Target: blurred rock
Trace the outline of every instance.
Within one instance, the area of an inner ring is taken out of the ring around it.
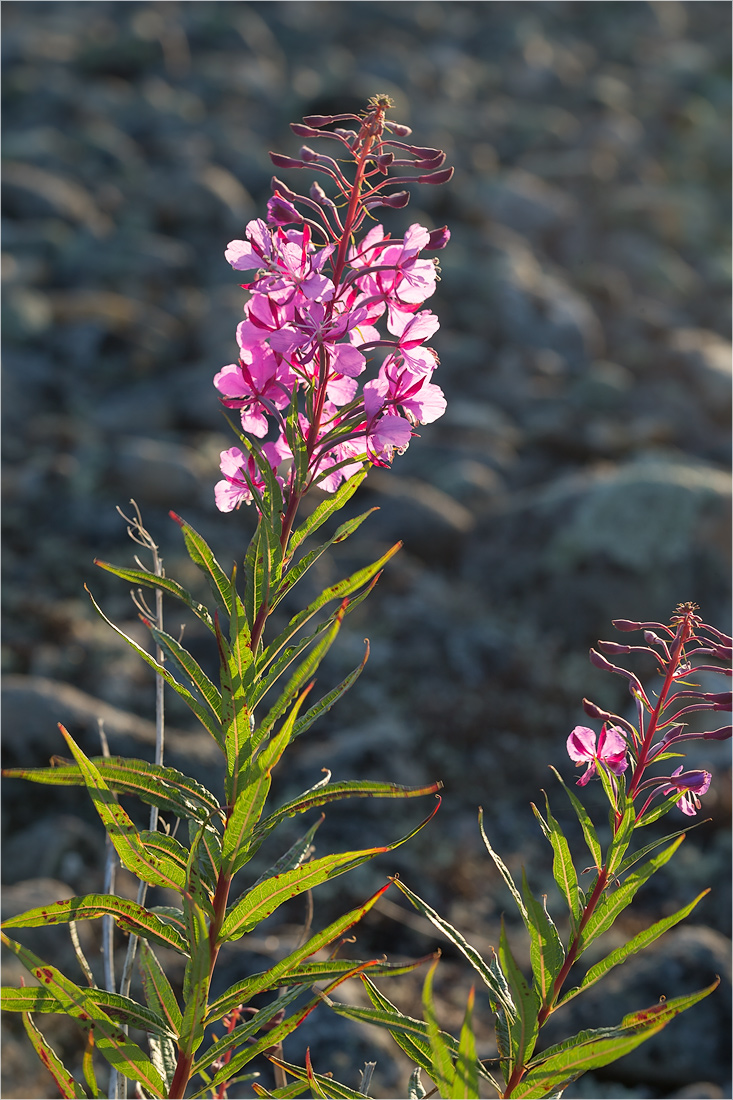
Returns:
[[[730,426],[730,420],[732,389],[733,345],[714,332],[696,329],[678,329],[673,332],[669,341],[669,364],[689,385],[696,398],[703,406],[707,415],[715,421]]]
[[[727,587],[730,573],[729,540],[730,476],[711,465],[651,457],[561,478],[524,497],[517,495],[491,507],[467,541],[463,560],[466,579],[487,597],[520,605],[532,619],[559,632],[568,645],[582,645],[603,633],[610,618],[631,616],[666,622],[679,601],[691,599],[699,603],[707,617],[720,620],[719,593]]]

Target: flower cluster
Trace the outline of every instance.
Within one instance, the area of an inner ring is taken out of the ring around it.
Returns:
[[[439,327],[438,317],[423,305],[436,289],[437,261],[423,254],[443,248],[450,237],[446,227],[433,231],[413,223],[399,240],[374,223],[360,241],[356,234],[377,206],[403,207],[409,199],[408,191],[386,192],[392,168],[411,169],[414,174],[400,176],[400,182],[440,183],[450,178],[453,169],[441,169],[444,153],[403,143],[410,129],[387,120],[388,97],[374,97],[364,115],[312,116],[291,127],[297,135],[336,140],[356,166],[353,180],[347,179],[340,161],[303,146],[298,158],[270,154],[277,167],[314,169],[326,175],[338,194],[334,202],[316,182],[307,196],[294,193],[275,177],[266,221],[258,218],[247,225],[244,239],[230,242],[225,257],[235,270],[253,273],[243,287],[250,293],[237,332],[239,360],[224,367],[213,380],[225,406],[240,411],[244,444],[253,437],[262,444],[245,452],[234,446],[221,455],[222,480],[216,486],[216,504],[224,512],[253,501],[264,486],[262,461],[269,463],[288,499],[300,498],[313,484],[330,493],[365,464],[387,465],[408,446],[416,425],[434,422],[445,411],[445,397],[432,378],[439,358],[426,344]],[[344,129],[342,121],[358,122],[358,129]]]
[[[703,732],[690,731],[680,718],[694,712],[731,710],[731,693],[702,692],[688,677],[709,672],[731,672],[731,638],[714,628],[703,623],[694,604],[680,604],[670,625],[653,622],[614,621],[620,631],[643,631],[645,646],[631,646],[613,642],[599,642],[599,647],[607,654],[647,653],[653,655],[664,682],[654,703],[634,673],[612,663],[599,652],[591,649],[591,661],[596,667],[619,674],[626,679],[637,709],[637,724],[610,713],[584,699],[584,708],[589,716],[604,720],[597,744],[595,731],[583,726],[576,726],[567,740],[568,753],[577,766],[588,765],[577,783],[584,786],[601,767],[608,776],[612,790],[616,791],[615,779],[623,776],[632,760],[634,765],[626,794],[631,800],[644,791],[646,797],[636,815],[637,822],[642,819],[656,796],[671,799],[686,816],[694,816],[701,805],[700,798],[709,788],[712,776],[705,770],[686,770],[682,764],[665,776],[646,777],[647,766],[681,755],[674,750],[682,742],[695,739],[722,740],[731,737],[730,724]],[[724,663],[724,668],[707,663],[711,657]]]

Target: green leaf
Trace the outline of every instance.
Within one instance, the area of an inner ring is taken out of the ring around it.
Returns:
[[[280,730],[261,750],[250,766],[241,782],[241,789],[227,823],[222,842],[222,873],[229,879],[241,868],[250,856],[250,844],[254,829],[260,820],[271,784],[271,774],[291,739],[294,725],[300,709],[309,689],[305,690],[297,700]]]
[[[303,988],[295,987],[259,1009],[255,1015],[247,1018],[246,1022],[236,1027],[210,1046],[206,1050],[194,1064],[192,1068],[192,1075],[206,1069],[213,1063],[234,1049],[244,1044],[266,1025],[285,1007],[304,993]],[[275,1046],[274,1040],[267,1046]]]
[[[164,1094],[164,1085],[154,1066],[141,1050],[99,1006],[94,995],[100,991],[85,990],[76,985],[54,967],[45,963],[26,948],[0,933],[0,939],[17,957],[42,986],[56,998],[61,1012],[74,1018],[86,1026],[93,1022],[97,1048],[113,1067],[128,1078],[139,1081],[144,1089],[154,1097],[162,1098]]]
[[[208,706],[217,722],[221,722],[221,694],[203,670],[186,649],[174,638],[169,634],[159,629],[147,619],[143,619],[156,643],[184,674],[199,694],[204,703]]]
[[[255,975],[237,983],[230,988],[208,1007],[207,1023],[215,1021],[234,1009],[240,1004],[245,1004],[257,994],[289,983],[291,972],[298,970],[302,961],[324,948],[359,922],[384,894],[389,887],[389,883],[374,894],[364,903],[338,918],[321,931],[310,937],[305,943],[265,972]]]
[[[628,848],[636,823],[635,809],[632,799],[628,799],[625,804],[621,821],[615,831],[607,852],[606,865],[609,877],[616,873]]]
[[[254,831],[253,842],[259,845],[270,832],[283,820],[335,800],[349,798],[406,798],[438,793],[442,786],[440,782],[423,787],[407,787],[393,784],[365,781],[343,781],[335,784],[318,784],[313,788],[285,804],[262,821]]]
[[[369,642],[365,639],[365,654],[361,663],[353,670],[334,688],[313,705],[296,724],[293,735],[293,740],[306,731],[319,717],[328,712],[337,701],[351,688],[363,671],[369,656]]]
[[[111,916],[123,932],[135,935],[145,940],[149,939],[186,955],[188,945],[172,926],[163,922],[153,913],[134,902],[114,895],[92,894],[73,898],[36,908],[11,918],[3,922],[3,927],[34,927]]]
[[[622,874],[652,851],[666,843],[685,836],[690,830],[703,822],[698,822],[684,828],[656,839],[641,849],[626,858],[617,869],[617,876]]]
[[[443,1096],[448,1097],[454,1097],[454,1069],[450,1051],[442,1038],[436,1015],[432,992],[432,981],[439,960],[436,960],[430,968],[426,976],[423,988],[422,1001],[425,1018],[433,1068],[431,1075]]]
[[[161,1037],[172,1037],[173,1033],[168,1027],[165,1019],[156,1012],[138,1004],[133,1000],[122,995],[94,988],[85,991],[97,1007],[115,1022],[136,1028]],[[55,995],[42,986],[16,988],[2,987],[2,1011],[62,1014],[66,1012]]]
[[[185,880],[182,876],[179,865],[166,852],[161,856],[149,853],[132,821],[116,799],[99,772],[64,728],[59,726],[63,735],[80,767],[94,804],[123,865],[148,884],[168,887],[180,892],[185,886]]]
[[[215,558],[210,548],[204,539],[187,523],[175,513],[171,511],[170,516],[181,528],[190,558],[206,576],[218,605],[227,615],[231,614],[233,606],[238,606],[241,613],[241,602],[226,574]]]
[[[471,987],[468,997],[466,1011],[459,1039],[459,1050],[455,1065],[455,1072],[453,1088],[455,1097],[461,1100],[479,1100],[478,1081],[478,1061],[475,1036],[472,1021],[475,996],[475,990]]]
[[[589,968],[579,986],[572,990],[559,1002],[558,1007],[598,981],[615,966],[623,962],[632,955],[646,948],[665,932],[685,918],[710,891],[706,889],[691,902],[673,914],[658,921],[650,927],[639,932],[626,943]]]
[[[643,827],[648,825],[659,819],[675,807],[680,797],[680,792],[676,791],[675,793],[656,805],[649,808],[636,823],[637,828]],[[659,760],[655,759],[655,765]]]
[[[37,1027],[28,1013],[23,1013],[23,1019],[24,1027],[33,1047],[41,1061],[52,1076],[61,1096],[73,1100],[80,1098],[86,1099],[87,1093],[66,1068],[61,1060]]]
[[[415,828],[398,840],[388,845],[328,855],[261,883],[248,892],[228,913],[221,930],[221,940],[237,939],[253,928],[278,908],[282,903],[327,880],[338,876],[378,855],[396,849],[417,834],[437,812],[438,805],[435,810]]]
[[[157,957],[147,943],[143,940],[140,944],[139,966],[143,989],[148,1006],[159,1015],[166,1020],[172,1034],[176,1037],[181,1033],[182,1015],[170,983]]]
[[[571,789],[565,783],[557,770],[551,766],[552,770],[563,787],[575,811],[582,829],[586,843],[594,862],[595,870],[600,871],[603,864],[601,847],[594,826],[583,805]]]
[[[578,956],[603,932],[611,927],[619,913],[630,904],[639,888],[645,882],[672,857],[684,839],[684,833],[659,854],[651,859],[640,868],[628,876],[623,883],[611,893],[604,896],[586,925],[581,936]]]
[[[496,976],[477,950],[469,944],[459,932],[417,895],[407,888],[400,879],[395,879],[394,883],[420,913],[424,916],[459,949],[489,988],[492,998],[502,1006],[513,1019],[516,1015],[516,1009],[505,986],[498,981]]]
[[[164,576],[160,576],[143,570],[137,570],[118,567],[95,558],[94,564],[109,572],[121,578],[143,586],[163,591],[184,603],[213,633],[214,629],[213,620],[209,611],[205,606],[194,599],[189,592],[176,581]]]
[[[99,615],[116,634],[120,637],[167,683],[175,690],[218,744],[223,747],[222,737],[220,724],[206,707],[183,685],[179,682],[165,666],[161,664],[149,653],[108,619],[87,588],[91,602]]]
[[[148,1040],[151,1061],[164,1081],[167,1093],[169,1094],[177,1066],[177,1050],[173,1041],[168,1038],[149,1035]]]
[[[530,955],[537,991],[543,1004],[550,999],[554,982],[564,962],[565,952],[556,927],[546,908],[546,895],[542,895],[542,902],[535,898],[531,891],[523,869],[523,892],[528,914],[528,930],[530,934]]]
[[[101,1100],[104,1096],[103,1091],[99,1089],[96,1078],[94,1062],[94,1049],[95,1045],[93,1031],[89,1029],[87,1036],[84,1053],[82,1057],[82,1070],[89,1090],[92,1096]]]
[[[334,617],[333,622],[323,638],[300,664],[289,680],[286,686],[259,726],[255,734],[255,740],[257,744],[269,734],[274,725],[306,683],[313,675],[338,635],[347,608],[343,604]]]
[[[306,833],[299,837],[279,859],[259,876],[252,889],[267,881],[272,880],[284,873],[299,867],[312,851],[313,840],[316,832],[326,816],[322,815]]]
[[[352,476],[338,488],[336,492],[325,497],[306,520],[292,533],[288,543],[288,555],[291,556],[301,543],[323,525],[331,515],[339,511],[356,491],[368,473],[364,468]]]
[[[627,1015],[617,1027],[584,1031],[542,1053],[530,1065],[530,1071],[513,1092],[514,1100],[540,1100],[551,1088],[565,1087],[586,1072],[606,1065],[624,1056],[665,1027],[672,1019],[710,994],[719,985],[719,978],[712,985],[698,992],[655,1005],[648,1009]]]
[[[368,1100],[366,1094],[349,1088],[332,1078],[314,1073],[309,1074],[307,1070],[286,1062],[279,1058],[270,1055],[269,1060],[273,1065],[278,1066],[301,1082],[307,1083],[313,1079],[317,1085],[321,1095],[338,1100]]]
[[[292,618],[284,631],[269,644],[258,663],[258,672],[268,667],[295,634],[322,608],[336,599],[342,600],[371,582],[401,547],[401,542],[391,547],[380,559],[370,565],[359,570],[336,584],[325,589],[307,607]]]
[[[479,807],[479,826],[484,843],[490,855],[511,893],[524,922],[529,930],[530,923],[526,907],[521,895],[515,884],[513,879],[508,869],[501,859],[491,846],[483,826],[483,809]]]
[[[111,756],[89,758],[111,790],[118,794],[136,796],[142,801],[181,818],[207,819],[220,808],[217,800],[205,787],[190,777],[172,768],[160,766],[132,758]],[[4,777],[24,779],[42,784],[68,786],[86,786],[83,774],[78,765],[64,762],[48,768],[30,769],[25,768],[5,769],[2,773]]]
[[[422,1100],[426,1096],[426,1092],[422,1085],[420,1076],[421,1070],[417,1065],[411,1074],[408,1086],[408,1100]]]
[[[543,830],[553,849],[553,877],[568,906],[571,918],[573,931],[578,927],[582,911],[577,875],[570,852],[568,842],[558,823],[551,813],[547,793],[545,797],[547,820],[545,821],[536,806],[532,803],[532,808],[540,823]]]
[[[178,1046],[182,1055],[189,1057],[198,1049],[204,1037],[204,1021],[206,1016],[210,977],[211,959],[211,947],[205,913],[192,899],[186,899],[186,910],[192,933],[191,938],[191,956],[188,961],[184,976],[183,995],[184,1011],[182,1019]]]
[[[270,590],[270,561],[268,535],[268,520],[261,515],[254,535],[247,549],[244,561],[244,569],[245,587],[244,604],[247,621],[253,625],[261,608],[267,606]]]
[[[342,542],[358,529],[361,524],[377,509],[373,508],[362,514],[340,525],[333,536],[326,542],[309,552],[285,574],[273,597],[270,609],[274,609],[277,605],[311,567],[332,545]]]
[[[533,1052],[538,1032],[538,1017],[540,1002],[536,992],[529,985],[513,956],[506,934],[504,922],[502,917],[499,952],[499,959],[510,990],[512,999],[517,1011],[514,1019],[508,1018],[506,1022],[510,1049],[506,1076],[510,1077],[516,1064],[523,1065],[530,1058]]]
[[[222,634],[217,616],[215,622],[220,660],[220,677],[222,696],[222,725],[226,758],[226,796],[228,805],[234,805],[239,794],[241,779],[253,749],[252,736],[251,711],[243,686],[243,668],[238,658]]]

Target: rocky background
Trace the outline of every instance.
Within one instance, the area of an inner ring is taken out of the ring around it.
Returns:
[[[441,812],[415,841],[314,895],[317,928],[397,873],[487,954],[512,903],[482,847],[475,815],[482,804],[491,841],[515,871],[524,865],[535,890],[552,892],[550,862],[529,804],[548,788],[557,817],[574,831],[548,763],[573,776],[563,745],[585,695],[614,708],[627,708],[625,688],[589,668],[586,650],[599,637],[613,637],[611,617],[667,620],[680,600],[695,600],[710,623],[729,628],[730,378],[729,190],[730,6],[714,2],[116,3],[4,3],[4,736],[6,765],[43,764],[62,747],[55,723],[62,720],[92,754],[101,717],[113,751],[150,756],[155,694],[149,671],[95,614],[82,585],[87,583],[110,617],[141,642],[146,635],[124,584],[93,567],[94,557],[130,565],[135,552],[120,514],[134,497],[173,577],[206,596],[167,511],[174,508],[206,537],[225,566],[242,557],[253,515],[218,515],[212,503],[220,450],[232,444],[210,379],[233,355],[243,295],[222,251],[265,206],[272,171],[267,150],[296,151],[288,123],[306,114],[360,109],[375,92],[389,92],[419,144],[443,147],[457,171],[448,187],[421,189],[392,226],[449,224],[453,237],[431,307],[441,315],[439,380],[450,402],[445,418],[425,428],[392,472],[373,472],[357,504],[381,509],[314,579],[321,587],[405,540],[370,599],[350,620],[319,684],[334,683],[359,661],[368,635],[372,660],[350,696],[294,747],[275,791],[279,801],[313,784],[327,766],[336,777],[445,782]],[[730,1097],[730,815],[728,746],[706,742],[693,759],[716,774],[699,824],[672,863],[643,890],[619,932],[629,935],[713,886],[688,923],[606,979],[560,1032],[617,1022],[627,1012],[723,978],[720,991],[635,1054],[567,1091],[567,1097]],[[83,793],[8,782],[3,800],[5,912],[103,888],[103,831]],[[377,1060],[374,1096],[405,1096],[409,1069],[385,1034],[343,1026],[323,1008],[285,1048],[295,1062],[310,1042],[316,1067],[356,1087],[364,1060]],[[327,813],[317,852],[389,842],[431,809],[421,801],[343,804]],[[418,957],[441,946],[431,926],[406,910],[395,891],[359,929],[354,956]],[[239,948],[222,983],[262,967],[298,938],[305,910],[292,906]],[[56,1095],[14,1018],[5,1025],[3,1096]],[[169,700],[168,761],[218,784],[217,756],[174,699]],[[472,975],[446,944],[437,986],[443,1027],[458,1030]],[[66,930],[28,933],[24,941],[77,973]],[[77,1033],[58,1017],[47,1017],[48,1034],[72,1067],[79,1067]],[[390,997],[419,1015],[420,973],[381,986]],[[482,1057],[494,1051],[488,1004],[481,994],[477,1014]],[[216,660],[190,623],[185,638],[201,662]],[[98,970],[98,928],[80,927],[84,947]],[[176,633],[179,612],[170,606],[166,626]],[[11,960],[3,982],[21,980]],[[277,842],[288,847],[300,823]]]

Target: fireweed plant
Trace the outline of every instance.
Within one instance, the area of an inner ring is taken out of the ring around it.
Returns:
[[[480,1081],[504,1097],[558,1097],[568,1082],[625,1054],[715,987],[651,1007],[604,1031],[585,1031],[537,1054],[540,1030],[549,1015],[688,914],[700,899],[638,934],[567,988],[573,965],[682,843],[683,830],[628,854],[633,834],[675,807],[694,816],[711,781],[708,772],[670,768],[680,744],[691,737],[724,738],[731,729],[689,734],[681,718],[693,710],[724,710],[724,697],[698,690],[692,678],[730,657],[730,642],[683,604],[670,625],[617,622],[619,628],[644,630],[644,646],[600,643],[604,653],[654,652],[664,679],[655,700],[636,677],[594,652],[593,663],[626,676],[636,707],[636,724],[586,702],[587,712],[602,728],[575,727],[567,743],[571,759],[585,768],[579,784],[599,778],[610,804],[610,838],[605,851],[579,798],[566,787],[591,855],[591,868],[575,870],[568,842],[550,812],[535,811],[553,850],[553,872],[568,910],[567,947],[546,909],[524,880],[520,892],[480,826],[489,852],[506,881],[531,937],[532,984],[517,967],[503,929],[498,950],[487,963],[452,927],[397,878],[317,933],[307,923],[298,946],[272,966],[218,992],[211,980],[228,944],[251,933],[282,904],[409,840],[436,812],[391,844],[311,858],[320,817],[255,880],[249,865],[265,840],[285,821],[340,798],[435,795],[441,783],[415,788],[361,780],[332,782],[330,773],[299,796],[274,808],[269,801],[272,774],[287,749],[355,683],[368,656],[339,684],[313,703],[314,675],[347,617],[368,594],[399,545],[320,594],[282,626],[270,618],[322,553],[353,535],[370,512],[342,522],[322,545],[306,550],[305,541],[339,513],[374,465],[387,466],[407,448],[419,425],[434,422],[445,410],[445,397],[432,379],[439,360],[427,342],[440,326],[425,302],[434,293],[439,270],[433,254],[448,243],[449,231],[411,224],[398,239],[386,232],[372,211],[408,205],[407,184],[440,184],[451,178],[441,151],[408,144],[409,129],[388,119],[389,97],[375,96],[362,115],[309,116],[291,128],[301,139],[332,142],[333,157],[304,145],[296,158],[271,153],[276,168],[317,171],[324,180],[300,195],[275,177],[265,219],[254,219],[225,252],[233,269],[247,273],[244,319],[237,328],[238,358],[213,379],[223,405],[239,414],[238,445],[224,451],[214,500],[223,513],[254,504],[258,524],[243,558],[243,582],[222,568],[204,539],[176,514],[188,553],[212,587],[211,610],[164,572],[155,543],[136,514],[129,533],[152,553],[152,569],[99,565],[134,585],[155,590],[155,612],[134,596],[154,643],[155,657],[112,626],[158,675],[156,763],[108,755],[89,757],[61,726],[72,759],[54,758],[51,767],[14,769],[5,774],[45,784],[86,786],[119,861],[141,881],[135,902],[108,892],[56,902],[5,921],[5,929],[69,923],[85,984],[1,934],[38,984],[2,990],[4,1009],[20,1013],[32,1044],[64,1097],[126,1097],[128,1081],[142,1097],[294,1096],[367,1097],[373,1063],[367,1063],[358,1090],[315,1072],[309,1053],[302,1069],[283,1060],[282,1043],[321,1001],[339,1014],[387,1028],[415,1063],[408,1094],[424,1097],[419,1071],[426,1070],[442,1097],[479,1097]],[[473,991],[458,1040],[439,1030],[432,995],[435,954],[424,985],[425,1020],[406,1018],[378,989],[373,979],[402,974],[428,960],[399,964],[338,958],[341,941],[392,884],[464,953],[487,987],[496,1022],[499,1065],[478,1058],[472,1022]],[[221,751],[225,776],[221,797],[163,762],[163,683],[178,692]],[[181,643],[163,628],[162,597],[177,600],[205,625],[220,660],[216,685]],[[79,1080],[68,1070],[33,1019],[45,1013],[69,1014],[87,1037]],[[74,925],[84,919],[102,919],[105,938],[103,986],[99,986],[80,948]],[[357,975],[365,986],[372,1008],[341,1004],[330,995],[342,982]],[[119,800],[133,796],[150,806],[149,828],[139,830]],[[114,978],[113,925],[129,936],[120,984]],[[249,1065],[258,1054],[270,1058],[276,1077],[269,1092]],[[165,972],[172,951],[186,961],[180,997]],[[99,1085],[97,1053],[111,1065],[110,1085]],[[313,488],[322,492],[304,519],[299,505]],[[130,996],[133,966],[140,978],[141,1002]],[[146,900],[148,887],[166,889],[157,899]]]

